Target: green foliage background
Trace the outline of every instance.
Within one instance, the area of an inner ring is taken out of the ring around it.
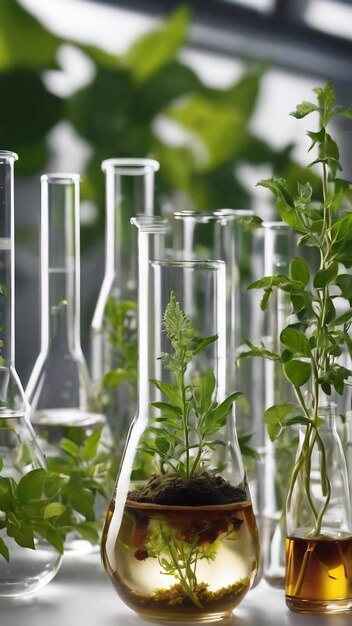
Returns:
[[[44,169],[49,157],[48,134],[61,121],[69,121],[78,135],[87,141],[93,153],[82,176],[82,198],[92,200],[98,208],[96,222],[82,226],[82,250],[104,237],[104,182],[100,167],[102,159],[112,157],[139,157],[152,156],[161,162],[156,191],[159,204],[181,192],[185,207],[209,210],[223,207],[250,208],[250,195],[241,180],[238,170],[240,163],[270,164],[275,174],[285,177],[288,182],[297,178],[300,168],[290,157],[292,145],[277,151],[250,131],[250,121],[258,101],[261,81],[265,68],[263,64],[247,65],[241,79],[226,89],[215,89],[204,84],[194,71],[179,60],[179,52],[187,45],[192,17],[187,6],[180,6],[166,21],[137,39],[123,55],[113,55],[92,45],[84,45],[52,34],[15,0],[0,0],[0,146],[19,152],[20,160],[16,168],[16,175],[33,175]],[[68,43],[81,50],[94,64],[95,71],[91,83],[67,97],[60,97],[50,92],[43,79],[46,70],[59,69],[58,52],[61,46]],[[155,121],[162,116],[179,124],[186,133],[187,141],[175,148],[155,132]]]

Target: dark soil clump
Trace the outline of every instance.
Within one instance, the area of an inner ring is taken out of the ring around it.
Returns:
[[[173,506],[194,506],[221,505],[245,501],[249,499],[245,486],[240,485],[235,487],[221,477],[212,475],[203,475],[192,477],[189,482],[184,482],[179,476],[170,474],[171,475],[156,475],[152,476],[146,485],[140,490],[130,491],[128,495],[128,500],[143,503],[149,503]]]

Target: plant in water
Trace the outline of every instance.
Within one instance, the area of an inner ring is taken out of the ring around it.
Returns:
[[[311,184],[298,181],[297,193],[293,196],[283,179],[272,178],[258,183],[272,191],[277,200],[276,206],[281,217],[299,236],[299,245],[312,248],[317,252],[315,263],[309,263],[301,256],[292,257],[288,276],[278,274],[264,277],[249,287],[264,290],[260,308],[266,310],[274,291],[280,290],[286,293],[291,303],[291,314],[280,334],[281,351],[274,352],[263,344],[256,346],[247,341],[248,350],[239,357],[262,357],[280,363],[285,377],[292,386],[298,404],[291,402],[276,404],[265,411],[265,421],[270,438],[274,441],[287,426],[298,425],[303,433],[302,441],[290,479],[287,496],[286,511],[291,509],[296,490],[300,488],[306,507],[306,539],[316,539],[328,534],[329,520],[329,506],[337,507],[332,495],[333,477],[331,469],[333,460],[324,439],[325,420],[322,416],[321,407],[334,400],[335,394],[342,395],[352,371],[344,364],[343,357],[347,354],[352,355],[352,344],[349,332],[352,320],[352,275],[347,271],[352,265],[352,184],[338,175],[341,170],[338,146],[327,127],[336,115],[352,120],[352,109],[344,110],[336,103],[332,84],[328,83],[324,88],[315,88],[317,102],[302,102],[291,115],[300,119],[312,114],[319,118],[319,129],[307,132],[311,142],[309,150],[317,151],[316,158],[308,165],[321,170],[321,194],[318,200],[313,200]],[[301,569],[297,576],[296,592],[300,594],[309,558],[317,546],[308,542]],[[320,480],[320,496],[317,498],[316,473],[316,458]]]
[[[192,377],[186,376],[194,358],[217,340],[216,335],[198,339],[189,316],[182,310],[173,290],[163,318],[163,325],[172,350],[159,354],[164,366],[172,375],[172,383],[154,379],[150,382],[165,396],[166,400],[152,402],[151,406],[159,412],[145,432],[139,448],[139,457],[151,459],[151,465],[139,462],[133,473],[133,479],[140,480],[153,467],[154,474],[141,489],[129,492],[128,500],[147,503],[171,505],[174,512],[167,509],[144,527],[142,544],[137,532],[138,541],[134,546],[134,557],[140,562],[150,557],[158,559],[161,573],[172,577],[177,581],[169,590],[156,589],[153,597],[156,602],[168,597],[168,603],[181,603],[187,601],[199,609],[208,602],[214,601],[216,597],[208,588],[208,584],[198,582],[197,569],[199,561],[204,560],[209,563],[215,560],[222,542],[228,539],[235,540],[244,520],[231,509],[211,511],[212,505],[221,505],[248,501],[248,493],[245,484],[232,485],[220,476],[226,467],[225,454],[215,455],[218,449],[224,450],[226,438],[224,431],[232,405],[240,393],[234,391],[221,402],[216,401],[216,380],[213,370],[207,370],[204,375],[197,374]],[[249,588],[249,578],[245,577],[223,589],[218,598],[235,597]],[[191,507],[185,518],[182,513],[175,511],[174,506]],[[193,510],[198,505],[207,508],[206,513]]]

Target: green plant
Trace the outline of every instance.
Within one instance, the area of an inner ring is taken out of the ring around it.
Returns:
[[[180,6],[156,27],[140,37],[121,55],[113,55],[97,47],[54,35],[16,0],[1,0],[0,8],[0,89],[7,96],[0,101],[0,142],[20,154],[16,172],[27,176],[42,171],[48,161],[50,146],[48,139],[50,131],[63,121],[68,122],[78,136],[89,144],[91,155],[82,174],[81,195],[95,204],[96,214],[90,223],[82,224],[82,251],[104,237],[104,182],[101,172],[101,161],[109,156],[136,157],[155,156],[162,164],[158,179],[156,204],[162,204],[165,199],[182,196],[183,206],[207,210],[223,206],[232,206],[234,198],[239,207],[250,207],[250,194],[243,184],[239,167],[245,162],[254,165],[269,163],[276,173],[291,178],[300,169],[291,156],[292,145],[277,150],[250,131],[250,121],[257,105],[264,67],[245,65],[243,76],[225,89],[210,87],[180,57],[180,53],[188,44],[192,15],[187,5]],[[60,71],[59,51],[65,43],[77,49],[87,57],[94,67],[90,83],[68,95],[59,96],[52,92],[43,77],[47,70]],[[185,139],[177,146],[171,145],[166,134],[157,131],[157,123],[162,118],[181,128]],[[17,229],[17,236],[28,244],[35,235],[26,226],[26,232]]]
[[[172,372],[174,377],[174,384],[168,383],[158,380],[151,380],[157,389],[168,399],[164,402],[153,402],[152,406],[160,410],[161,415],[155,418],[155,425],[148,427],[146,441],[141,450],[159,458],[159,468],[162,474],[173,471],[187,484],[192,477],[208,471],[219,471],[219,468],[210,469],[211,454],[217,446],[224,446],[226,442],[213,438],[225,425],[233,403],[241,393],[232,392],[226,399],[219,403],[213,397],[216,384],[214,373],[211,369],[202,376],[198,376],[186,382],[186,370],[194,357],[217,339],[217,335],[204,338],[197,338],[190,318],[181,308],[172,290],[164,315],[163,322],[167,336],[170,341],[173,352],[160,354],[160,358],[166,368]],[[153,434],[154,438],[148,440],[148,434]]]
[[[67,437],[63,438],[58,448],[58,456],[48,456],[46,460],[46,468],[39,468],[29,471],[18,480],[2,475],[3,463],[0,458],[0,528],[21,547],[35,549],[38,537],[45,539],[60,553],[64,553],[66,536],[72,532],[76,532],[78,536],[94,544],[99,544],[102,521],[96,511],[96,503],[99,496],[106,502],[111,493],[116,469],[113,464],[111,450],[102,450],[101,438],[103,429],[99,428],[87,437],[84,428],[73,428],[67,433]],[[6,543],[6,535],[0,538],[0,555],[7,560],[11,560],[11,553]],[[26,455],[26,449],[22,446],[19,454]]]
[[[301,255],[291,259],[289,276],[279,275],[267,276],[253,283],[250,288],[264,289],[260,307],[265,310],[274,291],[281,290],[288,294],[291,304],[292,314],[280,335],[281,352],[273,352],[263,344],[256,346],[247,341],[248,350],[239,357],[260,357],[273,360],[281,364],[283,373],[291,385],[297,401],[297,406],[290,402],[277,404],[267,409],[264,417],[269,436],[274,441],[287,426],[298,425],[305,430],[302,448],[292,472],[287,497],[289,506],[298,477],[303,472],[305,493],[314,521],[310,536],[315,537],[319,536],[331,496],[331,487],[324,445],[320,432],[323,422],[319,413],[320,406],[335,393],[342,395],[352,371],[341,364],[340,358],[345,348],[352,356],[352,344],[349,332],[352,320],[352,277],[350,273],[341,271],[343,267],[347,269],[352,266],[352,214],[351,210],[352,184],[337,175],[341,169],[338,145],[326,128],[336,115],[352,120],[352,109],[344,110],[336,104],[332,84],[328,83],[325,87],[313,89],[318,99],[316,103],[306,102],[300,103],[292,114],[298,120],[312,114],[317,114],[320,122],[318,130],[307,132],[312,143],[309,150],[316,149],[317,157],[309,164],[309,168],[319,166],[321,173],[321,193],[319,202],[313,202],[311,184],[298,181],[297,195],[293,196],[287,188],[285,180],[273,178],[257,183],[271,190],[277,199],[277,209],[282,219],[300,236],[299,245],[312,247],[318,251],[318,268],[312,270]],[[314,500],[311,478],[312,456],[316,447],[320,453],[320,471],[323,488],[323,495],[320,501]],[[335,305],[337,299],[345,302],[344,311],[338,311]]]

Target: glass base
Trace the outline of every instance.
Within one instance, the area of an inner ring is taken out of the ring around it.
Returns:
[[[306,613],[332,614],[335,613],[350,611],[352,610],[352,598],[345,598],[341,599],[320,601],[316,600],[307,600],[286,595],[286,604],[289,609],[295,612]]]
[[[172,612],[165,612],[165,614],[158,614],[158,616],[151,612],[151,613],[139,611],[138,614],[144,620],[159,624],[181,624],[179,623],[192,624],[209,623],[220,622],[225,624],[231,620],[232,612],[207,613],[205,612],[196,616],[194,613],[173,615]]]

